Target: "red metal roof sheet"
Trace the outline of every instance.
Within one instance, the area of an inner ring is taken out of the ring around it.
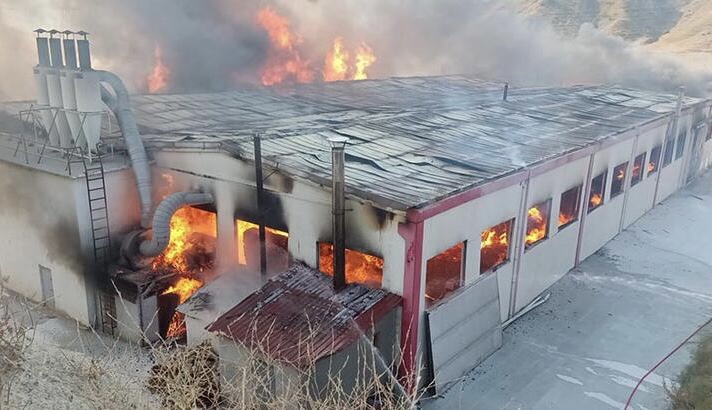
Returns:
[[[331,278],[301,264],[297,264],[275,277],[207,327],[209,331],[220,333],[248,347],[257,349],[275,359],[297,366],[308,365],[321,358],[337,352],[357,340],[363,331],[378,321],[389,311],[400,304],[401,297],[380,289],[370,289],[362,285],[352,284],[338,294],[333,290]]]

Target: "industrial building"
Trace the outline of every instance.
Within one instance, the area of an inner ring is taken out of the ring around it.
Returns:
[[[574,86],[550,88],[514,88],[461,76],[397,78],[265,88],[257,87],[210,94],[129,95],[118,76],[93,69],[85,34],[40,31],[37,39],[39,62],[34,74],[38,92],[36,100],[0,104],[0,206],[0,272],[11,289],[46,302],[82,322],[129,339],[154,338],[183,334],[191,344],[212,337],[245,340],[231,330],[247,311],[259,316],[266,297],[289,298],[275,305],[272,320],[284,320],[279,312],[291,307],[293,313],[314,308],[316,297],[347,308],[354,320],[380,305],[378,317],[358,324],[366,333],[382,329],[381,319],[395,323],[397,331],[372,344],[395,362],[406,379],[422,363],[421,386],[433,380],[437,392],[473,368],[502,344],[502,326],[526,310],[548,287],[658,203],[705,170],[712,159],[709,124],[712,101],[611,86]],[[343,252],[346,284],[356,285],[373,304],[346,299],[337,283],[335,292],[324,296],[318,274],[339,278],[339,252]],[[335,208],[332,159],[340,148],[345,155],[345,204]],[[288,281],[303,270],[316,288],[310,293]],[[345,217],[345,235],[333,234],[339,214]],[[341,349],[357,340],[345,338]]]

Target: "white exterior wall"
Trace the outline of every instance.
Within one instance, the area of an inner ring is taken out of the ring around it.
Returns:
[[[465,285],[472,284],[482,277],[480,273],[480,252],[481,232],[493,226],[516,217],[518,213],[522,189],[521,185],[514,185],[461,205],[426,220],[424,224],[422,270],[421,275],[420,318],[425,308],[425,292],[427,260],[460,242],[467,241],[464,278]],[[500,312],[502,319],[506,320],[510,298],[510,287],[512,279],[514,246],[510,244],[510,256],[508,261],[492,272],[486,274],[496,274],[499,288]],[[516,219],[510,235],[517,231],[517,221]]]
[[[83,258],[78,226],[82,224],[75,211],[82,188],[83,180],[75,180],[0,161],[0,224],[4,233],[0,237],[0,275],[6,279],[9,288],[35,301],[42,301],[42,291],[39,272],[39,264],[51,270],[55,307],[84,324],[90,324],[91,318]]]
[[[522,309],[542,291],[559,279],[575,265],[576,246],[579,232],[580,218],[558,232],[558,219],[561,197],[562,193],[574,187],[581,185],[583,191],[590,158],[584,157],[531,179],[527,209],[551,198],[551,213],[549,219],[549,233],[548,238],[524,250],[517,282],[517,286],[515,312]]]
[[[634,222],[653,207],[653,198],[655,191],[657,177],[660,170],[652,175],[648,175],[647,167],[653,148],[662,144],[665,136],[666,126],[661,126],[639,134],[634,158],[644,152],[646,155],[642,171],[643,173],[643,179],[637,184],[629,188],[628,199],[625,209],[624,227],[626,227]]]
[[[595,153],[593,169],[590,178],[594,178],[603,172],[607,171],[604,200],[603,204],[587,214],[584,226],[584,232],[581,245],[580,260],[583,260],[595,252],[611,239],[619,233],[620,224],[623,208],[625,192],[624,192],[611,199],[611,185],[613,178],[613,169],[618,165],[629,160],[633,149],[634,139],[631,138],[606,148]],[[588,212],[588,192],[585,191],[586,201],[583,212]]]

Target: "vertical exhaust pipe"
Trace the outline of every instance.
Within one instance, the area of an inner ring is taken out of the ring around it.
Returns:
[[[345,137],[332,137],[328,139],[332,149],[332,219],[333,253],[333,280],[335,291],[343,290],[346,286],[345,267],[345,181],[345,146],[349,139]]]

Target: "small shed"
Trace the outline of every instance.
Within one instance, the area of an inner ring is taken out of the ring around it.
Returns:
[[[331,278],[302,264],[297,264],[277,275],[206,328],[217,336],[212,339],[220,357],[221,375],[230,381],[238,370],[249,361],[248,357],[261,356],[274,378],[271,383],[273,395],[296,385],[308,385],[311,394],[319,395],[335,376],[342,381],[344,390],[348,392],[356,386],[359,377],[371,377],[375,374],[393,373],[398,363],[397,351],[398,341],[398,316],[401,297],[381,289],[373,289],[357,284],[351,284],[338,293],[333,290]],[[302,380],[307,374],[310,380]]]

